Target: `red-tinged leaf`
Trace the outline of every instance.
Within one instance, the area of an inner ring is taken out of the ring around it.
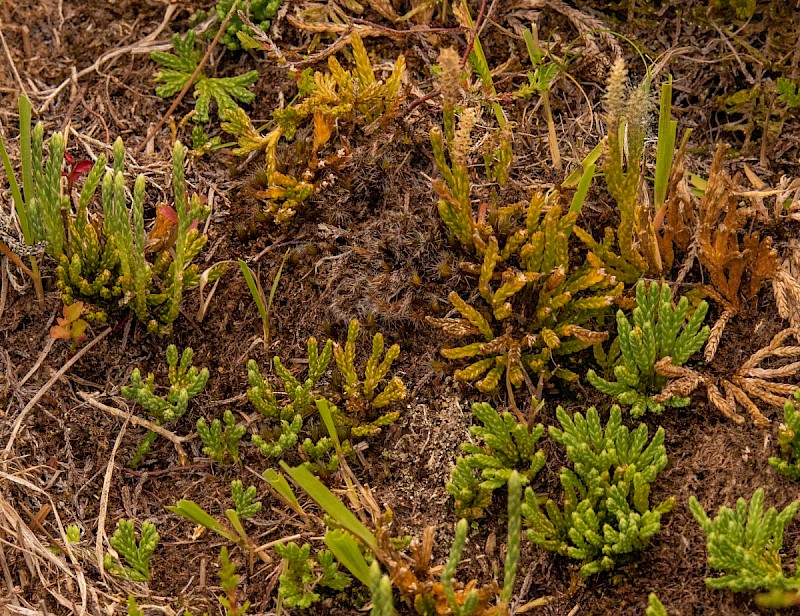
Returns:
[[[74,157],[68,152],[65,152],[64,156],[67,163],[71,165],[74,161]]]
[[[81,342],[85,340],[86,338],[85,332],[88,327],[88,323],[81,319],[79,319],[72,324],[71,331],[72,336],[76,341]]]
[[[72,173],[78,176],[89,173],[93,167],[93,163],[89,160],[84,159],[76,162],[72,169]]]
[[[68,329],[62,326],[58,325],[59,326],[51,326],[49,333],[50,337],[54,339],[70,340],[72,339],[72,335]]]
[[[177,212],[169,205],[165,204],[160,206],[157,212],[157,218],[162,218],[169,222],[173,224],[178,224],[178,217]]]
[[[174,243],[176,232],[176,227],[178,219],[176,211],[170,205],[162,205],[158,208],[155,221],[153,227],[148,236],[147,248],[147,252],[158,252],[166,249]]]
[[[84,309],[84,305],[82,301],[78,301],[68,306],[63,307],[62,311],[68,323],[72,323],[77,321],[80,317]]]

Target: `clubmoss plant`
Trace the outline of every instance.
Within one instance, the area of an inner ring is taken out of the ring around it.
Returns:
[[[262,436],[254,433],[251,440],[265,456],[272,458],[281,457],[284,453],[297,445],[304,423],[304,419],[317,410],[314,401],[321,395],[314,389],[319,380],[325,375],[332,356],[333,344],[329,339],[320,351],[316,338],[311,337],[307,342],[308,368],[306,378],[302,383],[286,368],[278,357],[274,357],[273,364],[276,373],[282,381],[289,400],[285,403],[280,403],[268,379],[261,375],[257,363],[253,360],[248,361],[248,379],[251,386],[247,393],[248,399],[259,412],[269,423],[269,432]],[[313,450],[321,455],[321,451]]]
[[[230,11],[235,1],[237,6],[223,33],[218,41],[230,50],[235,51],[243,49],[242,40],[247,40],[247,36],[252,36],[253,30],[245,25],[238,13],[242,11],[255,26],[264,31],[268,30],[272,20],[276,15],[284,0],[252,0],[248,1],[242,0],[218,0],[213,12],[217,19],[218,25],[222,23]],[[208,38],[213,38],[217,32],[217,28],[209,28],[204,35]]]
[[[655,593],[651,593],[648,598],[648,606],[646,612],[646,616],[668,616],[666,610],[661,602]]]
[[[226,110],[238,108],[237,100],[243,103],[252,103],[255,96],[248,88],[259,79],[259,72],[254,70],[234,77],[218,78],[210,78],[201,71],[194,80],[195,113],[194,122],[205,123],[209,121],[210,102],[212,98],[216,101],[218,113],[223,120]],[[151,52],[151,59],[163,67],[157,74],[155,78],[156,83],[163,84],[156,88],[156,94],[163,98],[169,98],[182,90],[192,77],[203,55],[203,50],[196,47],[196,31],[190,30],[182,37],[177,32],[172,39],[174,53],[159,51]]]
[[[284,560],[283,571],[279,579],[279,594],[288,608],[308,608],[321,599],[321,595],[314,591],[320,588],[326,588],[336,591],[343,591],[351,585],[352,581],[350,577],[339,571],[338,563],[335,559],[333,553],[328,550],[321,550],[311,557],[311,545],[306,543],[301,546],[294,542],[275,546],[275,552]]]
[[[113,172],[106,172],[102,187],[103,227],[92,223],[89,207],[105,170],[106,158],[101,154],[87,176],[79,196],[74,216],[67,216],[68,243],[64,247],[64,251],[57,257],[59,265],[56,272],[59,287],[62,292],[62,300],[68,305],[82,298],[96,306],[88,312],[91,319],[103,322],[107,317],[107,310],[103,305],[120,298],[124,293],[119,280],[120,262],[116,234],[124,231],[115,225],[121,218],[115,215],[120,207],[127,215],[127,209],[124,204],[124,179],[120,176],[120,187],[115,191]],[[122,142],[119,138],[114,145],[114,167],[122,169],[124,153]],[[144,179],[137,180],[133,211],[142,206],[144,195]]]
[[[155,525],[147,521],[142,524],[140,540],[137,542],[135,534],[134,524],[132,520],[121,519],[117,524],[117,528],[109,540],[111,546],[118,555],[117,559],[110,553],[106,553],[103,563],[105,570],[117,577],[134,581],[145,582],[150,580],[150,559],[160,540]]]
[[[354,64],[353,70],[346,70],[333,55],[328,57],[328,72],[304,72],[299,76],[298,95],[294,102],[273,112],[275,128],[265,135],[261,134],[242,110],[230,107],[225,113],[222,128],[237,138],[239,146],[233,153],[242,156],[262,149],[265,153],[265,168],[266,186],[255,195],[264,202],[263,213],[278,224],[288,221],[303,207],[309,198],[336,179],[325,169],[346,157],[349,147],[343,142],[330,144],[335,153],[329,157],[321,153],[321,149],[332,140],[338,128],[346,122],[357,127],[365,127],[387,119],[396,111],[402,98],[400,87],[405,70],[404,56],[399,56],[389,77],[384,82],[378,79],[362,41],[355,31],[348,36]],[[284,164],[278,157],[278,147],[282,140],[294,142],[306,127],[314,132],[308,154],[297,157],[299,164],[289,160]],[[291,168],[280,171],[285,166]]]
[[[642,274],[648,272],[655,276],[660,275],[665,264],[671,268],[674,258],[672,243],[675,234],[664,222],[664,207],[668,196],[673,203],[681,198],[678,185],[683,178],[680,153],[685,147],[690,131],[685,131],[676,157],[677,122],[671,118],[672,79],[668,79],[661,86],[654,183],[652,193],[644,175],[646,155],[645,140],[649,122],[651,102],[651,78],[649,74],[637,87],[629,87],[624,61],[620,58],[612,66],[609,75],[604,103],[607,136],[604,141],[603,176],[606,187],[616,203],[620,220],[616,229],[606,228],[603,240],[598,242],[586,231],[577,226],[576,234],[597,256],[608,270],[627,285],[636,282]]]
[[[619,365],[614,368],[615,382],[609,382],[590,369],[586,377],[593,386],[624,404],[631,406],[631,415],[638,418],[648,411],[659,414],[667,407],[686,407],[689,403],[689,398],[672,394],[668,389],[664,395],[659,395],[668,380],[656,372],[655,366],[658,361],[669,356],[673,365],[681,366],[704,345],[710,334],[710,327],[702,325],[708,309],[707,303],[702,300],[687,320],[689,301],[684,295],[675,307],[672,301],[672,293],[668,285],[652,283],[648,288],[643,280],[636,285],[637,307],[633,309],[632,324],[621,310],[617,312],[618,339],[621,356]]]
[[[343,381],[344,404],[348,414],[337,413],[338,422],[349,428],[353,438],[373,436],[381,432],[381,428],[397,421],[399,414],[398,410],[382,411],[406,398],[406,388],[400,377],[391,377],[381,389],[381,382],[387,378],[392,365],[400,353],[400,346],[395,344],[386,350],[384,346],[384,340],[381,333],[376,333],[373,338],[371,354],[366,363],[363,379],[359,376],[356,366],[356,344],[360,328],[358,320],[353,319],[348,326],[347,340],[344,347],[334,344],[333,355]]]
[[[797,408],[797,403],[800,403],[800,389],[798,389],[790,400],[787,400],[784,406],[784,421],[779,428],[778,439],[781,450],[781,458],[771,457],[768,462],[780,473],[794,480],[800,479],[800,413]]]
[[[88,210],[105,165],[105,157],[100,157],[88,174],[73,213],[69,207],[65,209],[65,241],[60,249],[58,242],[49,243],[51,253],[57,261],[56,278],[65,305],[81,300],[87,303],[86,319],[104,322],[110,310],[121,304],[130,308],[151,333],[167,334],[179,313],[183,292],[201,283],[198,265],[191,263],[205,245],[207,238],[197,230],[197,224],[209,214],[197,195],[187,198],[184,174],[185,149],[179,141],[174,144],[172,161],[175,223],[174,241],[160,241],[161,249],[153,263],[146,256],[155,237],[157,224],[149,238],[144,231],[145,176],[139,176],[134,185],[130,210],[126,204],[127,196],[124,175],[125,148],[120,138],[113,146],[113,166],[102,179],[101,196],[103,213],[102,224],[97,223]],[[215,267],[205,272],[206,283],[212,282],[224,273],[224,268]],[[63,225],[59,210],[58,223]]]
[[[705,290],[723,309],[723,313],[713,327],[704,355],[707,362],[711,362],[714,356],[727,321],[744,307],[747,301],[755,298],[763,284],[774,277],[780,265],[776,249],[772,245],[772,236],[761,238],[759,233],[751,230],[750,217],[746,208],[742,207],[736,193],[737,185],[722,166],[728,146],[720,145],[714,154],[706,187],[698,206],[697,238],[698,242],[698,260],[708,274],[709,283]]]
[[[523,486],[527,486],[545,464],[545,453],[535,447],[545,428],[540,424],[530,429],[508,412],[498,413],[489,403],[476,403],[471,407],[475,416],[483,425],[470,427],[470,433],[482,441],[480,445],[469,443],[462,444],[462,450],[466,455],[458,458],[446,490],[455,498],[455,511],[457,516],[472,520],[482,517],[486,508],[490,505],[494,490],[506,485],[512,472],[518,472]]]
[[[377,561],[374,561],[370,567],[370,591],[372,606],[369,616],[391,616],[395,613],[394,606],[391,578],[387,575],[382,575],[380,567]]]
[[[230,410],[226,410],[221,421],[215,418],[209,425],[204,418],[198,419],[196,426],[198,434],[203,442],[203,453],[217,462],[221,463],[229,459],[236,464],[240,463],[239,444],[246,432],[246,426],[237,426],[235,417]]]
[[[156,424],[160,426],[183,416],[187,410],[189,400],[200,393],[204,389],[210,374],[207,368],[199,369],[192,365],[193,350],[187,347],[179,357],[177,347],[169,344],[166,354],[168,369],[169,390],[165,396],[155,395],[155,376],[152,372],[143,380],[139,369],[135,368],[131,375],[131,385],[122,388],[122,393],[125,398],[138,402],[151,416]],[[138,447],[131,463],[133,467],[137,467],[158,435],[149,430],[143,442]]]
[[[561,468],[561,483],[565,493],[561,510],[552,499],[542,503],[530,488],[526,489],[523,513],[530,540],[537,545],[581,561],[580,575],[584,577],[611,569],[633,552],[642,550],[659,530],[662,516],[674,507],[675,501],[671,497],[652,509],[649,500],[651,485],[667,463],[663,428],[659,428],[649,444],[647,427],[642,423],[631,433],[622,423],[622,414],[618,406],[613,406],[605,429],[601,426],[598,412],[592,406],[584,416],[577,412],[571,419],[560,406],[557,410],[557,416],[562,428],[550,427],[550,436],[565,448],[573,468]]]
[[[706,578],[706,586],[717,589],[727,588],[736,592],[758,590],[800,590],[800,568],[791,576],[785,576],[781,560],[781,553],[785,529],[791,523],[800,507],[800,501],[794,501],[780,512],[773,507],[764,512],[764,489],[759,487],[754,493],[749,503],[742,498],[738,498],[735,509],[722,506],[712,521],[694,496],[690,498],[689,505],[692,513],[706,534],[709,566],[724,573],[721,577]]]
[[[480,309],[466,302],[455,292],[450,293],[449,300],[461,314],[461,318],[427,318],[428,322],[455,337],[481,336],[484,340],[459,347],[441,349],[441,354],[448,359],[470,359],[474,362],[455,372],[458,380],[477,381],[475,387],[484,393],[496,390],[505,374],[507,389],[519,387],[533,377],[547,379],[554,375],[569,381],[577,380],[577,374],[557,365],[556,358],[572,354],[605,340],[609,334],[591,329],[592,323],[620,299],[624,285],[607,273],[593,253],[588,253],[584,264],[573,271],[569,262],[568,240],[577,217],[576,210],[563,214],[560,206],[553,202],[545,214],[545,197],[539,193],[527,206],[503,213],[509,217],[524,215],[524,225],[509,235],[502,250],[495,236],[491,235],[485,245],[482,265],[471,269],[478,275],[477,292],[490,311]],[[519,267],[506,266],[504,271],[497,272],[500,265],[513,259]],[[503,227],[515,227],[506,222]]]
[[[255,486],[251,486],[245,490],[240,480],[233,480],[231,484],[232,499],[234,504],[234,510],[240,519],[247,519],[252,517],[261,511],[262,507],[262,503],[255,500],[257,492]]]

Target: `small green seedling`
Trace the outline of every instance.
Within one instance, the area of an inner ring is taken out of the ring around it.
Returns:
[[[337,591],[341,591],[349,587],[352,582],[350,577],[340,572],[333,553],[328,550],[322,550],[311,556],[311,544],[306,543],[301,546],[293,542],[275,546],[275,552],[284,560],[283,571],[279,579],[279,594],[287,607],[305,609],[318,602],[321,597],[319,593],[314,591],[319,587],[324,587]]]
[[[110,553],[106,553],[103,563],[105,569],[116,577],[142,582],[150,581],[150,559],[158,544],[160,539],[155,526],[149,522],[143,522],[141,532],[141,537],[137,544],[133,520],[120,519],[116,530],[109,540],[111,547],[118,553],[117,560]]]
[[[199,369],[192,365],[193,352],[192,348],[186,348],[179,358],[176,345],[170,345],[167,349],[168,377],[170,386],[166,396],[158,396],[155,392],[155,375],[151,373],[143,380],[139,369],[135,368],[131,376],[131,385],[122,388],[122,393],[125,398],[136,401],[146,409],[158,426],[182,417],[188,408],[188,401],[204,389],[210,374],[207,368]],[[132,468],[139,465],[157,436],[149,430],[143,442],[138,446],[131,463]]]
[[[238,107],[237,100],[243,103],[251,103],[256,97],[248,88],[259,79],[259,72],[254,70],[243,74],[224,78],[209,78],[201,71],[194,79],[195,111],[194,122],[203,123],[209,122],[209,112],[211,99],[216,100],[218,113],[221,118],[226,110]],[[150,58],[164,67],[156,76],[155,81],[162,84],[156,88],[157,95],[163,98],[168,98],[180,92],[192,78],[203,54],[202,50],[196,48],[196,32],[190,29],[183,38],[177,32],[172,39],[174,54],[162,51],[153,51]]]
[[[223,415],[222,423],[219,419],[214,419],[210,425],[202,418],[198,419],[196,426],[199,435],[204,445],[202,452],[220,464],[229,458],[236,464],[240,463],[239,444],[246,432],[246,426],[237,426],[235,417],[229,409]]]
[[[800,570],[796,570],[793,576],[785,576],[781,558],[785,530],[792,521],[800,508],[800,501],[795,501],[779,512],[773,507],[764,512],[764,489],[758,488],[749,503],[742,498],[738,498],[735,509],[721,506],[715,519],[710,519],[694,495],[690,498],[689,505],[692,513],[706,534],[709,567],[724,572],[720,577],[706,578],[706,585],[713,589],[729,589],[735,592],[759,590],[764,591],[800,590]]]
[[[559,172],[562,168],[562,162],[550,102],[549,94],[552,86],[559,73],[559,66],[554,62],[545,62],[546,54],[540,49],[537,26],[532,24],[530,30],[524,30],[523,35],[530,60],[535,70],[527,72],[528,83],[517,91],[515,95],[526,99],[535,94],[540,94],[548,130],[548,140],[553,166]]]
[[[240,259],[238,263],[258,310],[262,323],[264,347],[269,347],[270,331],[269,317],[273,301],[281,276],[284,266],[289,255],[288,249],[276,274],[271,287],[269,297],[266,298],[258,275],[254,276],[252,271],[249,267],[246,262]]]
[[[793,394],[793,399],[787,400],[784,406],[784,421],[779,428],[778,439],[782,454],[781,458],[773,457],[769,458],[769,464],[775,468],[778,472],[794,480],[800,479],[800,413],[797,407],[800,402],[800,388]]]
[[[65,531],[67,539],[70,543],[77,544],[81,542],[82,529],[77,525],[72,524],[67,527]]]
[[[51,327],[49,332],[50,338],[70,341],[73,352],[76,347],[86,341],[87,337],[85,332],[88,327],[88,323],[81,318],[84,308],[83,302],[78,301],[68,306],[63,306],[62,311],[63,317],[57,317],[57,324]]]
[[[218,600],[225,610],[226,616],[244,616],[250,606],[250,601],[241,602],[240,604],[237,589],[239,581],[239,577],[235,572],[235,565],[229,560],[227,547],[223,546],[220,553],[220,567],[219,576],[221,586],[225,594],[218,597]]]

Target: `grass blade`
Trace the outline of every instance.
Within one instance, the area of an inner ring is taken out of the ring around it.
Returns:
[[[30,203],[34,195],[33,176],[33,162],[31,146],[31,127],[32,109],[30,101],[25,95],[21,95],[18,102],[20,127],[20,149],[22,173],[24,196],[24,204]],[[24,216],[18,210],[18,216],[26,243],[32,244],[34,240],[27,214],[27,207],[23,204]]]
[[[587,193],[595,174],[596,166],[593,164],[589,164],[585,169],[578,183],[576,192],[574,195],[571,203],[570,212],[575,212],[580,213],[584,204]]]
[[[334,555],[350,572],[355,577],[364,584],[369,586],[370,577],[369,568],[356,540],[349,534],[341,530],[333,530],[327,532],[324,538],[324,542]]]
[[[266,310],[265,340],[265,344],[269,337],[269,316],[273,302],[274,297],[281,277],[284,266],[288,258],[291,249],[287,249],[283,259],[271,286],[270,292],[267,303]]]
[[[329,515],[346,530],[358,538],[366,545],[373,549],[377,548],[377,542],[371,531],[329,490],[307,469],[303,467],[290,467],[282,460],[281,466],[297,484],[301,488]]]
[[[2,137],[0,137],[0,157],[2,157],[3,166],[8,180],[18,218],[26,243],[30,243],[30,234],[29,223],[25,206],[16,177]]]
[[[256,305],[261,318],[264,335],[265,346],[267,344],[268,322],[268,316],[267,309],[265,305],[264,297],[259,284],[258,286],[251,270],[245,261],[239,259],[238,263]]]
[[[263,471],[262,476],[279,495],[283,498],[298,512],[303,512],[294,492],[286,479],[272,468]]]
[[[189,500],[180,500],[176,506],[167,506],[166,509],[210,530],[231,541],[238,544],[240,540],[239,537],[223,526],[198,505],[194,502]]]
[[[671,119],[672,77],[661,86],[657,149],[654,188],[654,203],[656,212],[664,205],[673,159],[677,128],[677,121]]]
[[[588,166],[594,165],[600,157],[603,151],[605,142],[601,140],[583,160],[580,167],[575,168],[564,181],[561,185],[562,188],[567,189],[573,189],[578,187]]]
[[[330,408],[330,404],[328,400],[324,398],[320,398],[314,401],[316,405],[324,424],[333,443],[338,455],[342,458],[343,456],[340,443],[335,425]]]

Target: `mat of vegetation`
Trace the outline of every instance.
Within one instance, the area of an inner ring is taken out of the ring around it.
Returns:
[[[798,486],[800,463],[800,29],[793,3],[759,0],[586,1],[573,0],[263,0],[0,2],[0,159],[0,612],[12,614],[403,614],[474,616],[522,614],[748,614],[800,605]]]

